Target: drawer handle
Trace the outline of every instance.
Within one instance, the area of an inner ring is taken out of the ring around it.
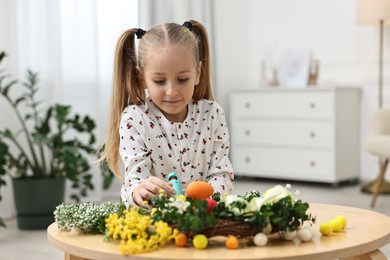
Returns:
[[[316,108],[316,104],[312,102],[311,104],[310,102],[310,108],[312,109]]]
[[[249,102],[246,102],[245,104],[245,108],[249,109],[251,106]]]
[[[310,135],[311,138],[315,138],[316,136],[315,132],[311,132]]]
[[[248,136],[251,134],[250,130],[246,129],[248,130],[245,130],[245,135]]]
[[[245,157],[245,161],[246,163],[250,163],[251,161],[250,157]]]
[[[315,167],[316,165],[315,161],[311,161],[310,164],[311,167]]]

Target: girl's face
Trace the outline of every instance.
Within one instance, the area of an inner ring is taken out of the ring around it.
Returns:
[[[145,58],[143,80],[144,87],[148,89],[151,98],[154,103],[161,111],[168,120],[175,122],[183,122],[187,114],[187,105],[192,99],[194,91],[195,85],[199,84],[201,65],[196,63],[190,49],[180,46],[169,46],[156,49],[150,52]]]

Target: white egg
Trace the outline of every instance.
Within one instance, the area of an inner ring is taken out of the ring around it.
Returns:
[[[256,246],[264,246],[266,245],[268,241],[268,237],[263,233],[258,233],[254,236],[253,241]]]
[[[304,229],[300,229],[297,233],[298,238],[302,241],[306,242],[311,240],[312,238],[312,232],[307,228],[302,228]]]
[[[283,239],[288,240],[293,240],[296,236],[296,231],[292,231],[288,232],[283,232],[282,235]]]

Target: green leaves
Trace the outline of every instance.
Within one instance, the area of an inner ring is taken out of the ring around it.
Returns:
[[[1,87],[0,91],[2,95],[5,95],[3,96],[8,97],[8,93],[11,87],[15,85],[18,82],[15,80],[11,80],[13,81],[8,82],[5,86]],[[1,78],[3,79],[2,80],[9,77],[6,76]]]
[[[56,120],[58,126],[61,126],[68,123],[69,121],[68,117],[71,111],[71,107],[68,105],[55,104],[53,108],[54,116]],[[76,115],[77,117],[79,116],[77,115]]]
[[[0,130],[0,186],[5,185],[1,176],[12,172],[14,177],[27,178],[31,177],[40,178],[65,176],[76,190],[71,196],[75,201],[79,201],[81,196],[86,196],[89,190],[93,190],[92,177],[90,170],[91,156],[97,156],[96,138],[94,131],[96,127],[95,121],[87,115],[83,116],[72,112],[72,107],[68,105],[58,104],[49,105],[44,109],[40,101],[35,98],[39,88],[39,78],[37,73],[27,69],[25,81],[19,85],[17,80],[13,80],[10,75],[0,69],[0,101],[5,100],[13,110],[21,128],[15,131],[8,129]],[[103,173],[105,188],[110,185],[114,174],[106,167]],[[18,96],[13,95],[13,90],[18,87],[22,87],[22,93]],[[0,52],[0,65],[6,56],[6,52]]]
[[[153,207],[161,209],[155,212],[152,217],[154,221],[162,220],[174,226],[181,231],[198,233],[206,229],[214,226],[216,222],[216,218],[215,214],[210,214],[206,212],[208,204],[206,200],[193,200],[188,198],[186,203],[189,205],[185,209],[185,214],[179,210],[182,203],[181,199],[176,199],[181,201],[177,203],[174,198],[168,199],[164,194],[160,194],[155,196],[152,200]]]
[[[8,146],[3,142],[1,138],[0,139],[0,165],[3,165],[3,167],[0,167],[0,189],[1,187],[1,186],[5,186],[6,184],[4,177],[6,174],[7,173],[5,168],[4,165],[6,165],[8,158]],[[0,226],[5,227],[7,227],[6,226],[2,218],[0,216]],[[0,192],[0,202],[2,198]],[[0,59],[1,61],[1,56]]]
[[[5,52],[0,52],[0,64],[2,61],[7,55]]]
[[[295,230],[302,224],[307,221],[314,224],[316,219],[306,212],[309,207],[308,203],[304,203],[300,200],[294,201],[290,195],[272,204],[265,204],[261,206],[260,210],[249,212],[244,212],[244,207],[247,205],[241,201],[233,201],[227,209],[223,196],[222,198],[217,194],[213,194],[212,198],[219,202],[217,210],[206,213],[207,201],[203,200],[195,200],[187,199],[188,206],[184,212],[181,212],[174,198],[168,198],[163,194],[155,196],[152,200],[153,207],[158,209],[151,215],[155,221],[162,220],[167,222],[181,231],[193,233],[201,233],[206,230],[214,227],[218,220],[236,221],[239,223],[245,223],[254,228],[264,228],[270,224],[272,228],[272,232],[290,231]],[[250,192],[243,196],[239,196],[248,202],[254,198],[261,196],[259,192]],[[242,214],[237,214],[237,212],[243,212]]]
[[[306,213],[306,212],[309,207],[308,203],[303,203],[301,200],[293,201],[291,197],[287,197],[271,205],[263,205],[260,211],[263,213],[267,213],[274,231],[291,231],[295,230],[302,224],[306,221],[310,222],[315,223],[315,219],[311,215]]]
[[[0,165],[4,165],[7,163],[8,157],[8,147],[0,138]],[[3,167],[0,167],[0,187],[6,185],[6,183],[3,177],[5,176],[7,172],[6,171]],[[1,192],[0,194],[0,201],[1,199]]]

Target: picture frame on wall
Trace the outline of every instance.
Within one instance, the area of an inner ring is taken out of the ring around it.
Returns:
[[[280,76],[280,85],[286,87],[306,87],[308,84],[309,75],[310,71],[311,57],[311,50],[289,50],[286,54],[281,67]]]

